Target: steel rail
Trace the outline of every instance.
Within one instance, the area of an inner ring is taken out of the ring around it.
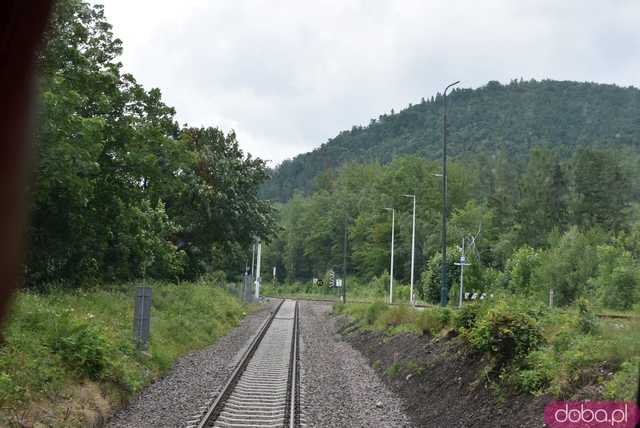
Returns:
[[[260,426],[260,420],[247,421],[246,418],[257,418],[264,417],[277,419],[281,417],[284,422],[283,426],[295,427],[300,426],[299,405],[299,345],[298,302],[293,302],[293,316],[290,309],[282,307],[286,300],[282,300],[272,314],[261,326],[223,388],[204,414],[197,426],[201,428],[212,426]],[[289,353],[286,363],[273,367],[274,373],[262,372],[264,362],[277,357],[278,351],[272,357],[273,345],[278,346],[278,340],[284,340],[283,344],[291,341]],[[281,379],[282,384],[268,384],[270,376]],[[280,410],[261,408],[270,405]],[[255,376],[265,376],[265,379],[256,380]],[[286,397],[282,395],[286,383]],[[256,374],[256,365],[260,370],[259,375]],[[279,373],[286,374],[286,378],[282,378]],[[282,309],[284,316],[279,316]],[[268,340],[262,341],[268,335]],[[259,349],[264,342],[263,349]],[[276,426],[271,424],[264,426]],[[278,403],[283,400],[283,404]]]

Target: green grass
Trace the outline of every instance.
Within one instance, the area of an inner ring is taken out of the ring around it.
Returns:
[[[327,286],[319,287],[309,283],[297,283],[289,283],[279,284],[275,287],[270,283],[264,283],[260,291],[264,295],[288,298],[324,299],[337,301],[341,301],[342,291],[340,288],[328,288]],[[381,283],[364,283],[353,277],[349,277],[347,283],[347,301],[371,303],[381,301],[388,301],[389,296],[388,291],[388,282]],[[394,302],[399,303],[408,303],[409,299],[410,289],[408,285],[395,284],[394,289]],[[417,303],[425,303],[421,301]]]
[[[334,313],[347,315],[354,319],[359,328],[383,332],[391,335],[401,333],[411,333],[423,335],[437,335],[450,326],[452,321],[451,310],[447,308],[432,307],[418,310],[406,305],[391,306],[381,302],[373,303],[350,303],[346,304],[338,303],[334,304]]]
[[[190,351],[210,344],[239,322],[246,309],[226,292],[203,283],[161,284],[149,284],[153,289],[150,348],[147,353],[139,353],[132,344],[133,285],[123,285],[110,290],[101,289],[72,291],[53,290],[46,294],[22,292],[18,295],[9,320],[4,329],[5,342],[0,349],[0,425],[5,425],[12,416],[36,402],[63,399],[62,392],[86,381],[96,382],[108,393],[113,402],[126,400],[148,383],[170,368],[176,358]]]

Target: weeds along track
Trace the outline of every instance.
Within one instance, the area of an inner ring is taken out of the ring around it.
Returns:
[[[269,319],[263,324],[255,338],[248,348],[229,380],[216,399],[207,410],[197,427],[300,427],[299,404],[299,388],[298,303],[292,300],[284,300]]]

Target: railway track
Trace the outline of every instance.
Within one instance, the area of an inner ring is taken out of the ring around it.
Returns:
[[[261,327],[257,335],[247,349],[227,383],[217,397],[204,413],[197,427],[201,428],[208,427],[300,427],[299,403],[300,375],[299,371],[298,306],[297,302],[292,300],[283,300],[272,315]]]

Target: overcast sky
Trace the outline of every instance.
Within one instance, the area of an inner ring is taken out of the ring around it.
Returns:
[[[123,67],[147,88],[160,87],[166,103],[176,108],[178,122],[234,129],[244,150],[270,161],[272,166],[287,158],[310,150],[355,124],[367,124],[369,119],[435,94],[451,81],[461,80],[464,87],[478,87],[490,80],[506,82],[513,78],[545,78],[599,82],[638,86],[640,59],[640,1],[634,0],[422,0],[408,1],[342,0],[180,0],[104,0],[106,16],[113,25],[115,35],[124,41]]]

